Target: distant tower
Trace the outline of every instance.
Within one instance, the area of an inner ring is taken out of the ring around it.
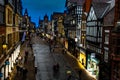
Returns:
[[[40,16],[38,22],[38,27],[40,27],[40,23],[41,25],[40,21],[41,23]]]
[[[25,9],[24,16],[28,16],[28,12],[27,9]]]
[[[44,30],[46,34],[48,32],[47,28],[48,30],[48,17],[46,13],[44,17],[44,23],[43,21],[44,25]]]
[[[45,22],[48,22],[48,16],[49,15],[45,14],[44,19]]]

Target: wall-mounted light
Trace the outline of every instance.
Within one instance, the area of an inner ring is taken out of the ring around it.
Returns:
[[[7,47],[7,44],[3,44],[2,47],[4,49],[8,48]]]
[[[75,39],[75,42],[79,41],[78,40],[77,36]]]
[[[86,37],[83,35],[82,38],[83,39]]]
[[[73,20],[73,24],[75,24],[75,20]]]

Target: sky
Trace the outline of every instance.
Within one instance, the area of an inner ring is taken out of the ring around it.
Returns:
[[[65,8],[65,1],[67,0],[22,0],[23,12],[23,14],[25,10],[27,7],[28,13],[28,15],[31,16],[31,20],[36,23],[37,26],[38,24],[39,17],[41,19],[43,19],[43,18],[46,13],[49,17],[50,20],[50,15],[54,13],[52,12],[64,12]]]

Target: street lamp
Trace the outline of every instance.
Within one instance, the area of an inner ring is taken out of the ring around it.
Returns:
[[[77,36],[76,38],[75,36],[75,42],[79,41],[78,40]]]
[[[77,38],[76,36],[75,39],[74,50],[75,57],[77,58],[76,48],[78,39]]]
[[[75,24],[75,20],[73,20],[72,23]]]
[[[5,56],[6,54],[6,52],[7,44],[3,43],[2,46],[2,52]]]
[[[4,43],[2,46],[3,49],[6,49],[7,47],[6,43],[5,45]]]

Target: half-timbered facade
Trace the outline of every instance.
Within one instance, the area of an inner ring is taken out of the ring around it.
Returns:
[[[111,35],[110,49],[111,55],[110,53],[111,56],[110,57],[111,67],[110,80],[119,80],[120,78],[120,4],[119,6],[120,2],[119,0],[115,0],[115,17],[114,21],[115,27],[112,32]]]
[[[82,51],[82,54],[80,54],[80,46],[82,45],[81,42],[81,30],[82,20],[83,8],[83,4],[85,0],[66,0],[67,15],[65,19],[64,20],[65,23],[63,24],[66,26],[64,26],[66,30],[68,39],[68,49],[75,57],[79,59],[79,61],[84,63],[84,67],[85,65],[86,56],[85,58],[85,52]]]
[[[111,53],[111,73],[110,80],[119,80],[120,78],[120,22],[119,24],[115,24],[117,25],[113,31],[112,30],[111,37],[112,37],[111,42],[111,46],[110,44],[111,47],[111,51],[110,49]]]
[[[101,59],[102,41],[102,32],[103,20],[104,16],[108,10],[109,8],[109,4],[105,3],[92,3],[90,10],[88,14],[87,20],[86,31],[86,49],[87,61],[86,59],[87,63],[87,70],[91,72],[92,76],[93,74],[98,80],[99,78],[100,68],[99,66]]]
[[[111,63],[110,59],[111,51],[110,52],[111,48],[110,50],[111,45],[110,47],[111,37],[111,31],[114,27],[114,15],[115,11],[114,6],[115,6],[115,2],[116,1],[112,0],[108,3],[110,4],[110,9],[109,10],[104,17],[104,23],[103,27],[102,31],[103,29],[102,34],[102,50],[101,54],[102,52],[101,65],[100,63],[101,71],[101,78],[99,79],[106,80],[110,80],[110,73],[111,75],[110,67],[111,67],[110,63]]]

